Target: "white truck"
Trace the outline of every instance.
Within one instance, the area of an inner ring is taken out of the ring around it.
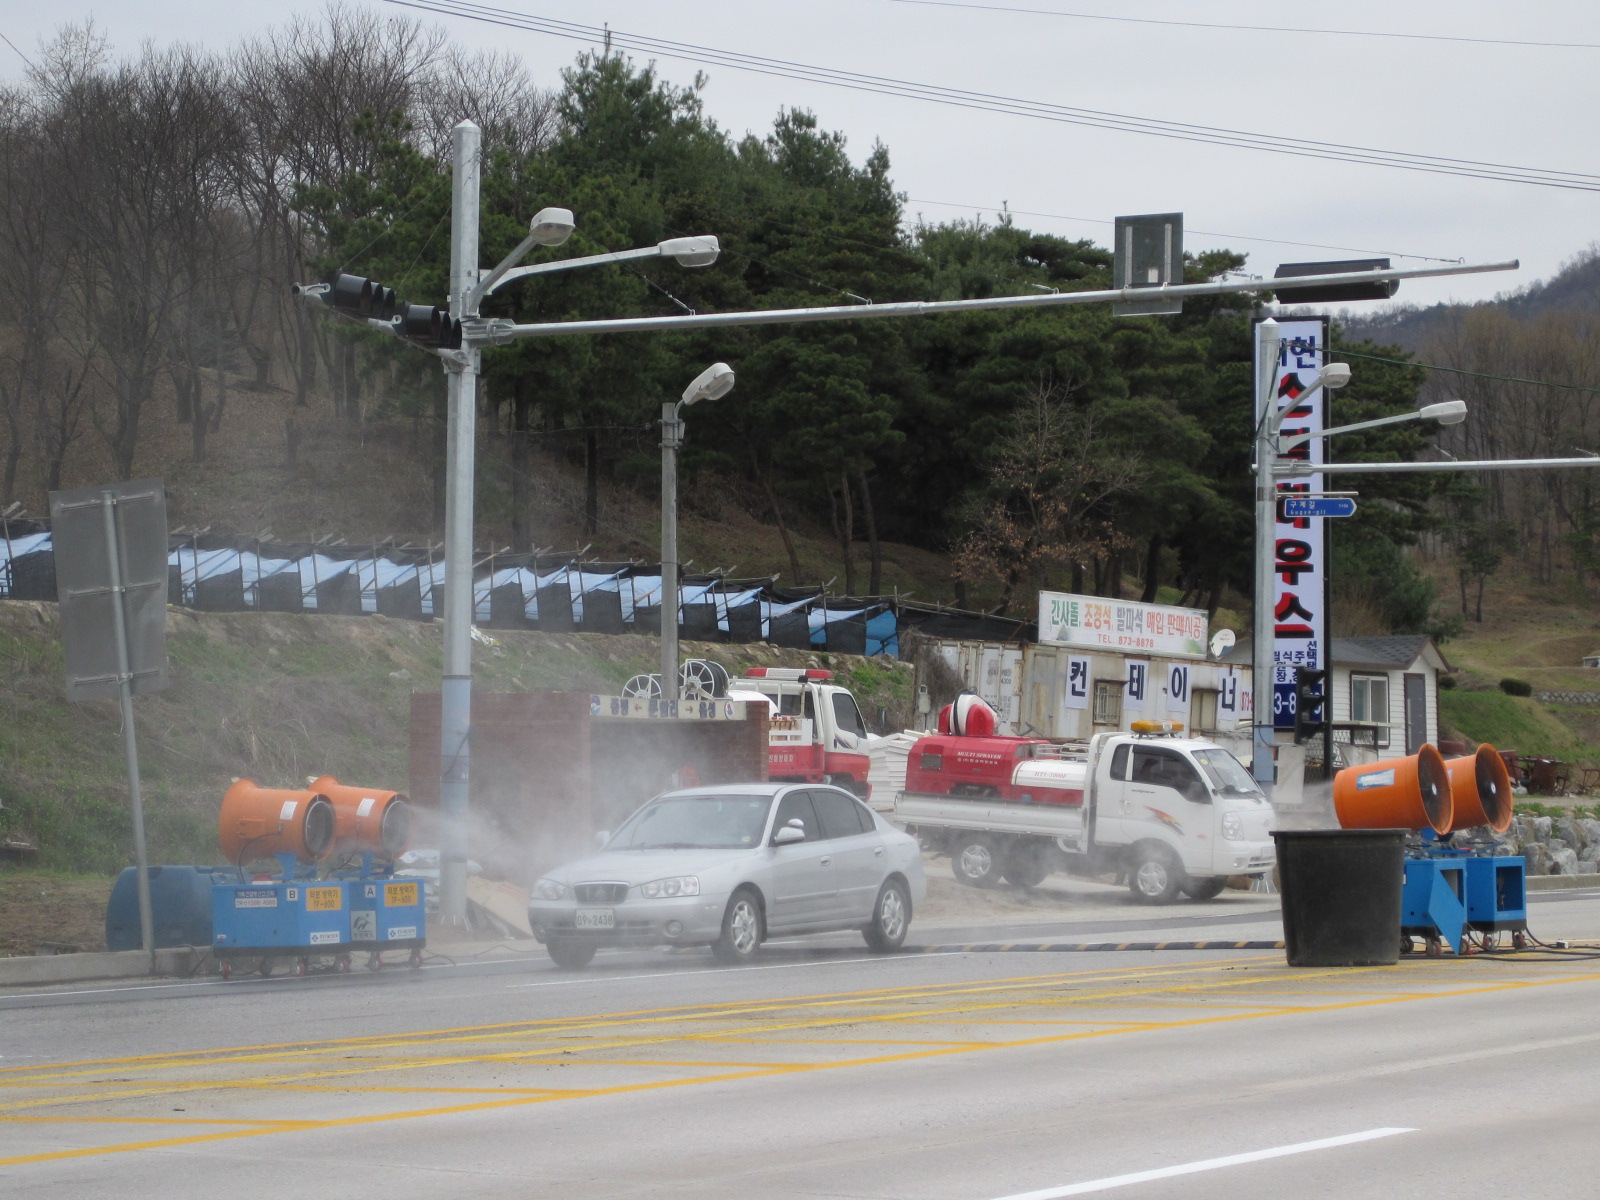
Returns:
[[[949,852],[956,880],[972,886],[992,886],[1001,879],[1030,888],[1056,870],[1123,875],[1137,900],[1168,904],[1182,893],[1200,901],[1217,896],[1230,876],[1259,876],[1275,866],[1271,806],[1241,763],[1223,748],[1203,740],[1175,736],[1164,722],[1136,722],[1132,733],[1100,733],[1085,744],[1062,746],[1042,740],[970,733],[929,735],[910,747],[906,788],[895,800],[894,817],[929,848]]]

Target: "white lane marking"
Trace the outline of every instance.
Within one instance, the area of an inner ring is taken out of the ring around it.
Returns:
[[[890,955],[837,960],[826,960],[739,967],[726,967],[697,970],[691,969],[659,973],[624,975],[590,975],[552,980],[510,984],[507,988],[562,986],[574,984],[680,977],[715,976],[731,973],[828,966],[890,963],[897,960],[908,961],[921,956],[900,956]]]
[[[1048,1200],[1106,1190],[1156,1180],[1379,1139],[1416,1130],[1412,1128],[1386,1127],[1366,1131],[1273,1148],[1099,1179],[1065,1186],[1010,1195],[999,1200]]]

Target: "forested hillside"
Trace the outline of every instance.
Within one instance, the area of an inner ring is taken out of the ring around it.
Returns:
[[[23,88],[0,97],[0,276],[14,302],[0,314],[0,503],[42,515],[50,488],[159,473],[175,525],[283,538],[436,541],[443,522],[444,381],[432,356],[290,295],[290,284],[340,270],[380,280],[411,302],[446,302],[450,127],[464,116],[483,126],[483,264],[499,260],[547,204],[573,209],[578,233],[548,259],[715,233],[725,250],[714,268],[689,271],[663,259],[520,281],[491,298],[485,315],[540,321],[997,295],[1108,286],[1110,251],[1000,223],[908,224],[886,146],[848,147],[818,114],[782,107],[765,134],[735,137],[708,116],[708,82],[680,84],[622,56],[582,54],[560,80],[532,79],[513,58],[464,55],[427,26],[333,8],[324,23],[292,25],[219,56],[159,46],[122,58],[84,31],[61,38]],[[478,531],[485,549],[588,548],[596,556],[649,557],[660,405],[715,359],[735,366],[739,386],[724,403],[694,410],[682,466],[687,517],[737,515],[774,532],[770,558],[736,538],[706,551],[858,595],[886,589],[885,544],[949,561],[937,600],[1026,611],[1038,586],[1169,599],[1212,609],[1249,590],[1250,297],[1190,301],[1181,317],[1118,319],[1100,306],[892,321],[543,340],[488,350],[480,393]],[[1364,479],[1362,511],[1336,537],[1337,618],[1353,633],[1441,628],[1434,593],[1406,550],[1431,531],[1479,579],[1515,555],[1584,583],[1599,566],[1600,517],[1584,484],[1534,478],[1477,492],[1412,476]],[[1589,437],[1588,392],[1543,407],[1497,383],[1484,389],[1461,436],[1469,449],[1531,451]],[[1335,337],[1357,369],[1333,405],[1336,423],[1411,410],[1428,378],[1400,349]],[[1508,373],[1568,377],[1569,359],[1473,358],[1486,343],[1469,313],[1449,354]],[[1341,458],[1414,457],[1437,429],[1407,427],[1340,440]],[[1187,256],[1188,279],[1226,278],[1245,258],[1222,247]]]

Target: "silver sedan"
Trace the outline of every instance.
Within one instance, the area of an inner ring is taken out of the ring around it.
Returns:
[[[769,936],[859,929],[870,949],[884,953],[898,949],[927,890],[918,844],[841,789],[826,785],[736,784],[674,791],[655,798],[636,811],[606,842],[600,853],[566,865],[536,881],[530,900],[529,924],[558,966],[580,968],[603,946],[710,945],[720,962],[747,962]]]

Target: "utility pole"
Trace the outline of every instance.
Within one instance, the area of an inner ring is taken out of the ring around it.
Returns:
[[[661,405],[661,486],[662,523],[660,637],[660,676],[661,698],[663,702],[679,700],[681,693],[678,665],[678,638],[679,578],[677,522],[677,454],[682,441],[683,423],[679,415],[679,402],[668,400]]]
[[[470,791],[471,633],[474,615],[473,575],[476,385],[482,354],[479,344],[468,340],[460,350],[441,354],[447,378],[447,471],[444,604],[440,736],[440,921],[448,928],[466,924],[467,824]],[[466,119],[453,128],[453,170],[449,310],[453,319],[466,320],[477,316],[480,201],[480,129]]]

